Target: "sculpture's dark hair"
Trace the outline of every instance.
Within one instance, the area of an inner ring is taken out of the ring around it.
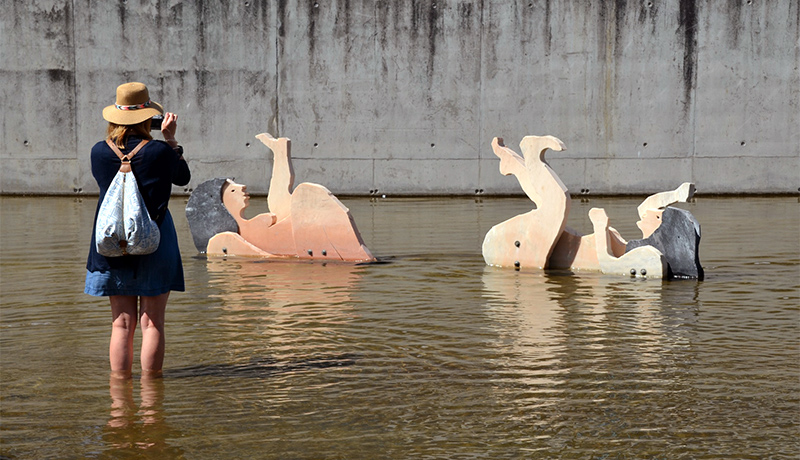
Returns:
[[[229,179],[223,177],[212,179],[202,183],[192,191],[185,210],[194,243],[199,252],[205,253],[210,238],[219,233],[229,231],[238,233],[239,228],[234,218],[223,204],[222,197],[222,191]]]

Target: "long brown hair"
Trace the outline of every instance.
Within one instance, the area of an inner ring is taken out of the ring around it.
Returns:
[[[128,136],[134,134],[144,139],[153,140],[150,131],[151,119],[148,119],[140,123],[133,125],[120,125],[110,122],[107,129],[107,138],[111,140],[121,149],[126,149],[125,144]]]

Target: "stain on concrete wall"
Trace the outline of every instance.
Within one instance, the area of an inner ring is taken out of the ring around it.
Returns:
[[[511,147],[527,134],[553,134],[564,140],[569,150],[547,157],[570,189],[576,192],[644,194],[693,180],[701,193],[792,193],[800,187],[800,8],[796,2],[755,0],[658,0],[591,2],[572,0],[340,0],[140,1],[43,0],[32,2],[6,2],[0,21],[0,103],[4,108],[0,146],[0,193],[91,193],[97,190],[89,170],[88,151],[105,133],[101,109],[112,102],[117,84],[135,79],[147,83],[154,98],[180,115],[180,140],[185,146],[196,183],[221,175],[235,177],[257,194],[267,191],[272,156],[253,136],[261,131],[292,138],[297,179],[323,183],[336,193],[439,194],[518,194],[517,182],[500,174],[489,144],[494,136],[502,136]]]

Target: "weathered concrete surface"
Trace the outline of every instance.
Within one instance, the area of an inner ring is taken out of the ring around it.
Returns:
[[[541,0],[509,1],[382,0],[180,1],[1,0],[0,27],[0,130],[0,193],[95,193],[87,153],[106,131],[100,110],[113,101],[116,85],[133,79],[147,83],[154,98],[180,115],[179,135],[192,169],[192,186],[223,174],[249,186],[250,193],[266,193],[272,163],[268,150],[253,137],[263,131],[292,139],[296,174],[307,181],[324,183],[336,194],[489,194],[520,194],[516,180],[501,175],[489,142],[497,135],[514,147],[524,135],[556,135],[568,148],[550,161],[571,192],[647,194],[688,181],[697,183],[698,193],[796,193],[800,184],[800,6],[793,0],[656,0],[601,2]]]

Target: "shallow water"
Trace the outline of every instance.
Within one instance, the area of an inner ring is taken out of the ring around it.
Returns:
[[[561,458],[798,458],[800,427],[800,206],[796,197],[700,198],[686,205],[702,225],[700,256],[707,276],[704,282],[641,280],[589,273],[517,271],[486,267],[479,252],[483,236],[491,226],[532,207],[524,199],[345,199],[369,248],[389,263],[364,266],[197,258],[183,213],[185,197],[173,197],[172,205],[184,258],[187,293],[173,293],[168,307],[165,379],[110,382],[107,359],[110,312],[106,299],[82,294],[84,266],[95,199],[1,197],[0,208],[0,458],[346,458],[350,459]],[[587,232],[591,227],[586,215],[592,206],[606,207],[612,224],[628,239],[636,238],[636,198],[592,199],[574,200],[570,226]],[[265,198],[253,198],[252,212],[265,210]]]

